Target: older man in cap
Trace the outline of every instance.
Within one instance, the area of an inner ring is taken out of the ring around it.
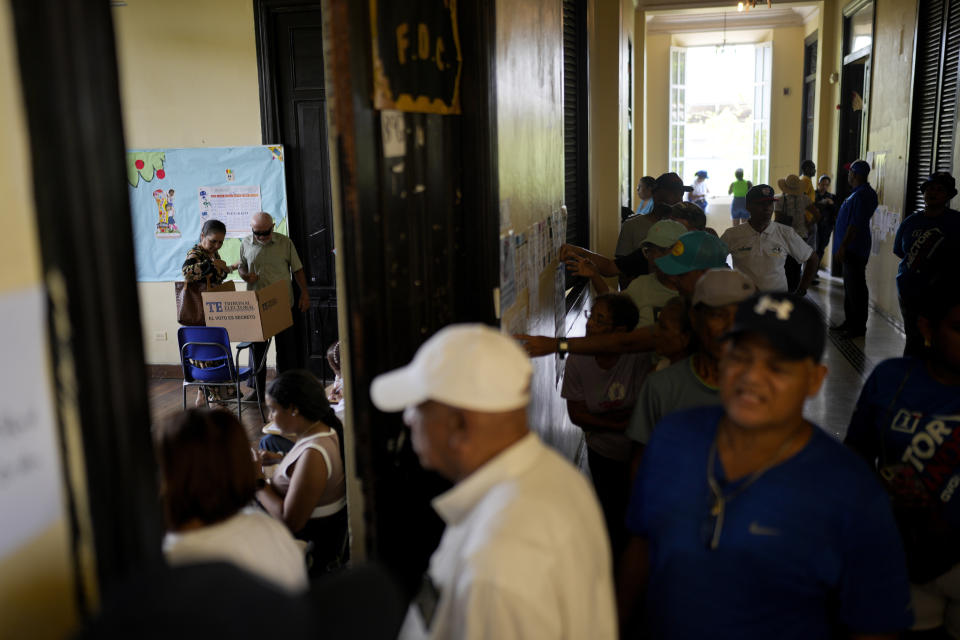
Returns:
[[[404,622],[400,638],[613,638],[617,636],[612,588],[610,549],[599,506],[587,481],[574,467],[542,443],[526,424],[532,366],[522,349],[507,336],[483,325],[453,325],[438,332],[422,345],[409,365],[377,377],[371,387],[371,399],[383,411],[404,411],[404,421],[410,427],[413,447],[422,465],[453,481],[456,486],[435,499],[432,505],[447,525],[439,546],[430,561],[428,572]]]
[[[697,281],[690,307],[690,322],[696,337],[697,350],[690,356],[648,377],[641,391],[625,434],[641,446],[649,441],[655,427],[663,417],[672,412],[693,407],[719,404],[719,363],[723,350],[723,338],[732,326],[738,304],[756,293],[756,287],[746,275],[736,270],[726,269],[711,269]]]
[[[833,328],[848,339],[865,336],[868,316],[869,293],[865,273],[872,246],[870,221],[878,205],[878,195],[868,182],[870,165],[861,159],[850,164],[847,178],[852,190],[839,209],[835,226],[833,258],[842,265],[844,288],[844,321]]]
[[[802,415],[805,401],[818,393],[827,371],[821,363],[826,334],[817,308],[804,298],[787,293],[757,294],[739,305],[720,365],[720,406],[691,409],[666,416],[652,435],[636,478],[626,522],[634,537],[623,557],[620,609],[626,615],[645,584],[651,638],[777,638],[781,640],[838,637],[892,639],[912,621],[904,555],[885,491],[861,460]]]
[[[787,256],[791,256],[798,262],[804,264],[803,273],[796,291],[800,295],[804,295],[817,271],[818,263],[814,250],[792,228],[772,220],[775,198],[773,189],[768,185],[762,184],[751,187],[746,196],[746,207],[750,215],[748,223],[729,228],[721,238],[729,247],[734,267],[749,276],[760,291],[785,292],[788,288],[785,266]]]
[[[242,239],[237,273],[247,284],[247,290],[254,291],[262,289],[278,281],[287,281],[290,304],[293,305],[293,289],[291,277],[297,282],[300,294],[298,308],[301,313],[309,309],[310,299],[302,263],[291,239],[285,235],[275,231],[274,221],[269,213],[259,211],[251,218],[251,234]],[[278,372],[298,368],[302,358],[297,352],[293,326],[275,335]],[[254,399],[265,391],[266,367],[262,366],[256,377],[254,392],[245,399]],[[252,349],[254,359],[258,366],[266,356],[267,342],[256,342]]]
[[[897,277],[897,287],[906,336],[904,356],[922,357],[923,353],[923,338],[917,326],[918,310],[924,306],[929,289],[928,284],[938,272],[942,273],[957,263],[957,252],[960,248],[960,212],[949,208],[950,200],[958,194],[954,177],[947,172],[938,172],[930,176],[921,186],[925,208],[907,217],[898,228],[894,243],[893,253],[901,259]]]
[[[654,182],[652,188],[653,205],[649,214],[630,217],[622,223],[614,256],[619,260],[627,257],[627,262],[619,266],[620,289],[625,289],[634,277],[650,273],[639,251],[651,228],[657,222],[669,219],[671,207],[682,200],[683,194],[693,188],[683,184],[682,180],[675,172],[661,174]]]

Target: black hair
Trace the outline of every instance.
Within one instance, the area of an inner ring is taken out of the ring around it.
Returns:
[[[656,186],[656,179],[651,176],[645,176],[640,179],[640,184],[645,184],[649,190],[654,190]]]
[[[671,218],[686,220],[692,224],[695,230],[704,231],[706,228],[707,221],[705,212],[698,206],[690,202],[681,202],[673,206],[670,215]]]
[[[737,168],[735,171],[735,176],[740,179],[742,179],[744,174],[744,170],[741,168]]]
[[[343,425],[330,405],[327,399],[324,387],[318,378],[310,371],[302,369],[284,371],[268,385],[266,392],[280,406],[286,408],[295,407],[304,418],[313,421],[321,421],[335,431],[339,437],[341,458],[344,456],[344,438]]]
[[[215,219],[209,219],[202,224],[201,235],[205,237],[214,233],[226,233],[226,227],[222,221]]]
[[[156,448],[163,479],[163,501],[168,526],[175,531],[196,519],[207,525],[222,521],[236,513],[253,499],[256,489],[256,478],[248,440],[244,428],[234,414],[222,410],[192,409],[177,414],[161,426],[156,435]]]
[[[639,321],[639,311],[635,303],[629,295],[622,293],[605,293],[597,297],[594,304],[598,304],[602,302],[606,304],[611,316],[612,327],[623,327],[628,331],[632,331],[636,326]]]
[[[815,174],[816,170],[815,163],[811,160],[806,160],[801,163],[800,169],[802,174],[806,176],[811,177]]]

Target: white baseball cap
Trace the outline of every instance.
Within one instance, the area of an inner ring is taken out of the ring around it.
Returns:
[[[692,301],[693,306],[701,303],[713,307],[719,307],[742,302],[756,293],[756,287],[750,278],[736,269],[716,268],[705,272],[696,283]]]
[[[443,328],[422,345],[408,365],[380,375],[373,380],[370,391],[372,401],[377,408],[385,412],[398,411],[432,400],[462,409],[491,412],[503,412],[527,407],[530,399],[530,382],[532,366],[528,356],[515,340],[493,328],[480,324],[456,324]]]

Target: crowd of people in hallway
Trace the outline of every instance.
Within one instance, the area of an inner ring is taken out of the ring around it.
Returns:
[[[950,259],[960,247],[960,214],[947,206],[957,192],[952,175],[936,173],[921,185],[927,207],[903,220],[893,250],[901,260],[897,283],[907,339],[903,357],[880,363],[865,384],[848,425],[815,425],[804,418],[804,405],[830,378],[822,361],[827,339],[852,340],[865,336],[869,311],[865,268],[872,252],[870,220],[878,204],[866,161],[848,164],[849,195],[840,202],[832,192],[830,176],[816,176],[814,163],[804,162],[799,173],[778,180],[779,194],[769,185],[747,183],[740,170],[728,191],[736,199],[730,213],[736,223],[717,238],[706,231],[680,229],[679,194],[694,192],[674,173],[653,179],[650,212],[626,218],[614,258],[565,245],[559,255],[573,273],[589,277],[600,292],[588,316],[586,337],[517,336],[531,356],[568,353],[562,391],[572,423],[584,429],[590,468],[613,552],[620,636],[665,638],[746,637],[960,637],[960,425],[960,285],[951,277]],[[832,259],[843,275],[844,322],[828,328],[823,313],[808,295],[832,236]],[[621,275],[621,294],[608,293],[600,278]],[[847,434],[844,447],[820,427]]]
[[[803,416],[805,405],[831,378],[823,359],[828,339],[849,340],[864,336],[868,313],[865,269],[872,249],[869,222],[877,203],[865,161],[849,164],[850,195],[838,203],[828,175],[816,176],[812,162],[778,182],[779,190],[744,180],[740,170],[730,188],[734,225],[719,235],[709,228],[700,192],[673,173],[640,180],[637,213],[625,218],[614,257],[565,244],[558,255],[572,273],[588,278],[594,291],[584,337],[513,336],[479,325],[452,325],[425,341],[409,364],[374,379],[369,396],[380,411],[403,413],[419,463],[454,483],[432,503],[447,527],[409,608],[395,624],[401,638],[701,638],[960,637],[960,289],[948,266],[960,245],[960,213],[948,207],[957,190],[950,174],[935,174],[922,184],[927,208],[903,220],[893,250],[901,260],[897,283],[907,337],[904,357],[879,363],[862,388],[843,444]],[[163,553],[174,568],[219,561],[238,566],[290,598],[309,597],[312,581],[349,563],[343,428],[330,403],[342,399],[342,387],[325,388],[312,373],[286,367],[269,384],[252,382],[268,408],[270,425],[254,450],[235,415],[216,409],[190,409],[156,430],[167,527]],[[227,265],[218,254],[225,230],[209,222],[183,266],[186,279],[216,283],[236,268],[250,287],[303,274],[294,248],[285,244],[267,214],[257,214],[238,265]],[[534,357],[558,353],[565,357],[561,395],[572,423],[584,431],[589,477],[543,443],[527,422]],[[845,321],[831,329],[809,295],[832,235],[833,263],[842,265]],[[339,348],[328,353],[339,379]]]

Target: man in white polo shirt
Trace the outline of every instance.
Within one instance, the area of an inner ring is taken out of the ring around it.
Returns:
[[[788,255],[804,265],[802,277],[795,293],[804,296],[817,271],[818,263],[816,252],[790,227],[772,220],[775,199],[773,189],[768,185],[762,184],[751,187],[746,196],[746,207],[750,215],[748,223],[729,228],[721,238],[730,251],[734,267],[751,278],[760,292],[786,292],[788,287],[784,266]]]
[[[532,365],[521,347],[511,338],[491,328],[476,324],[445,327],[422,345],[409,365],[376,377],[370,389],[372,401],[381,411],[404,411],[404,420],[410,428],[413,447],[423,467],[437,472],[456,483],[454,487],[434,500],[433,507],[446,523],[446,529],[404,623],[399,638],[586,638],[613,639],[617,637],[610,550],[601,512],[591,487],[580,473],[526,428]]]

